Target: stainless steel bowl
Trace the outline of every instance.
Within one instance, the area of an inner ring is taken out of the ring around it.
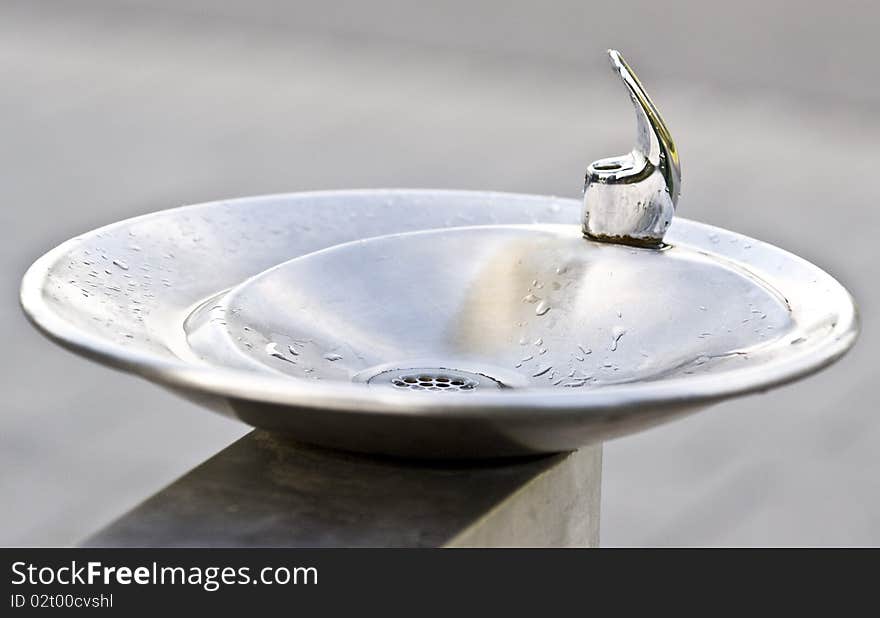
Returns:
[[[456,191],[376,190],[307,193],[241,199],[177,208],[127,220],[74,238],[40,258],[24,276],[20,302],[32,322],[51,339],[94,360],[137,374],[193,400],[259,427],[288,432],[301,440],[344,449],[419,457],[490,457],[566,450],[648,427],[733,396],[764,390],[814,372],[840,357],[854,342],[859,325],[852,299],[839,283],[815,266],[783,250],[725,230],[677,218],[666,233],[664,251],[603,243],[581,238],[581,202],[551,197]]]

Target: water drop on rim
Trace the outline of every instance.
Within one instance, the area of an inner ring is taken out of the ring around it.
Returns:
[[[612,342],[610,348],[612,352],[616,351],[619,343],[621,339],[626,333],[626,329],[619,327],[615,327],[612,334],[613,335]]]
[[[265,350],[268,355],[274,358],[288,362],[293,364],[295,362],[288,358],[281,353],[277,349],[277,343],[273,342],[269,342],[265,347]]]

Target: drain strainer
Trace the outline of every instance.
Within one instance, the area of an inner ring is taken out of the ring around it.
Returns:
[[[445,368],[407,368],[386,370],[366,380],[370,386],[387,385],[399,390],[446,392],[473,392],[479,388],[487,387],[500,389],[504,388],[504,384],[485,375],[481,374]]]

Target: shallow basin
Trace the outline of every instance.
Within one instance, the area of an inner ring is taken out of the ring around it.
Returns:
[[[490,457],[566,450],[644,428],[728,398],[791,381],[829,364],[851,346],[858,330],[855,309],[847,291],[819,268],[782,250],[737,234],[677,217],[669,229],[662,251],[584,240],[577,224],[580,202],[547,197],[474,192],[412,191],[362,191],[300,194],[245,199],[173,209],[122,222],[73,239],[39,259],[25,275],[21,303],[32,321],[53,339],[96,360],[136,373],[194,400],[258,426],[286,432],[302,440],[345,449],[420,457]]]

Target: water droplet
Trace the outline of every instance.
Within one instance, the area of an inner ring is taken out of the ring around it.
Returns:
[[[328,361],[333,362],[340,360],[344,357],[343,356],[339,354],[335,353],[326,353],[328,354],[324,354],[323,358]]]
[[[566,273],[568,269],[568,265],[563,265],[556,268],[556,273],[560,275]]]
[[[128,270],[129,266],[123,261],[122,260],[114,259],[112,262],[113,264],[123,270]]]
[[[294,364],[294,361],[288,358],[281,353],[277,349],[277,344],[274,342],[269,342],[265,347],[266,353],[272,357]],[[246,346],[250,347],[250,345],[246,343]]]
[[[542,316],[550,311],[551,307],[544,299],[535,307],[535,312],[536,316]]]
[[[533,294],[530,293],[522,298],[522,302],[527,303],[535,303],[541,300],[541,299]]]
[[[616,351],[621,338],[627,333],[626,329],[619,327],[615,327],[612,332],[612,342],[610,348],[612,352]]]
[[[544,342],[542,337],[538,337],[534,342],[534,345],[540,347]]]
[[[552,368],[553,367],[548,365],[548,366],[543,367],[536,372],[537,373],[532,374],[532,377],[539,377],[549,372]]]
[[[588,355],[592,353],[592,351],[590,348],[586,348],[582,345],[578,344],[578,348],[584,355]]]

